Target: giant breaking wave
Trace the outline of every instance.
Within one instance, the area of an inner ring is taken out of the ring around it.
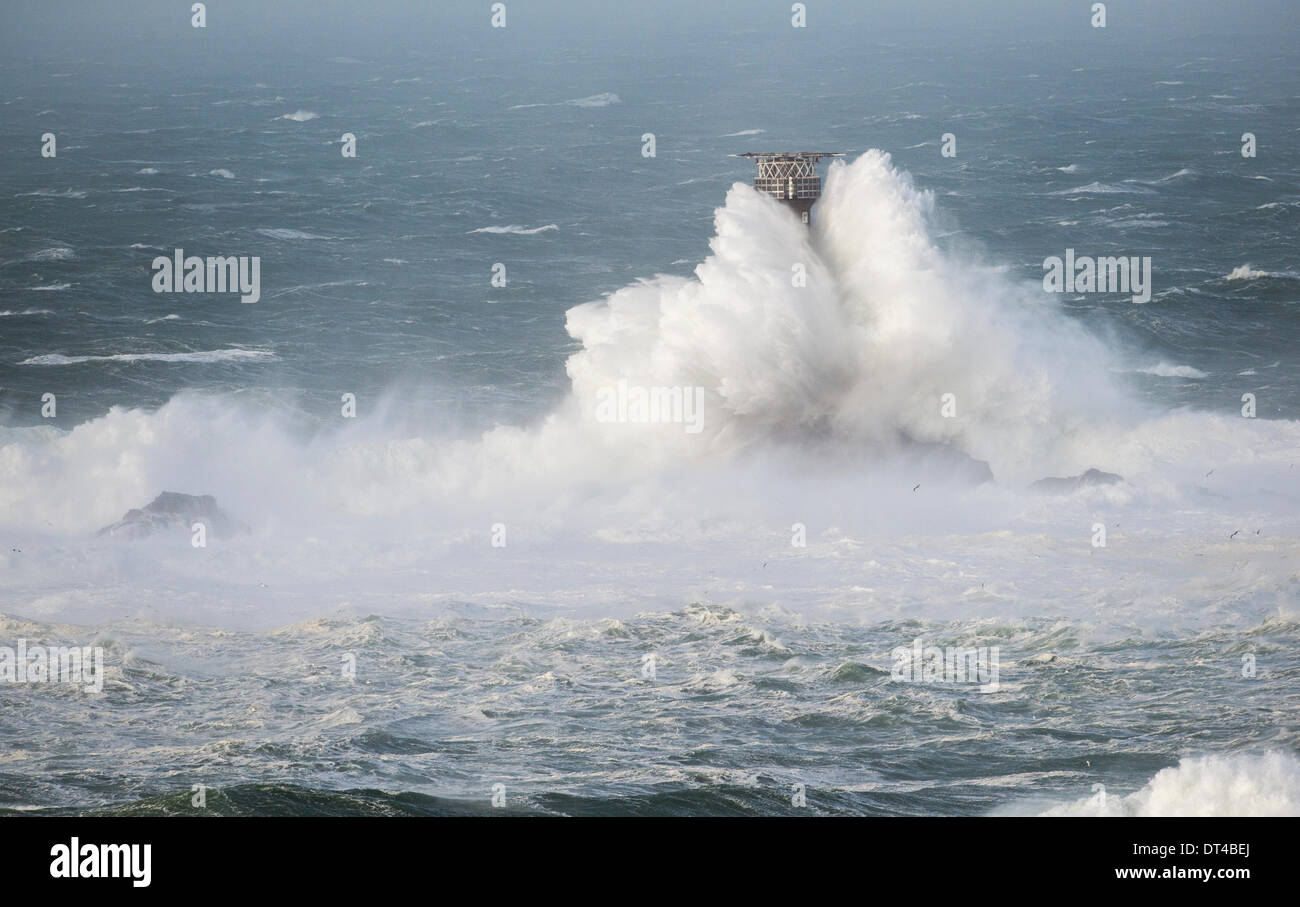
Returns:
[[[499,426],[474,439],[450,437],[437,426],[415,431],[386,421],[401,400],[370,408],[359,418],[308,432],[289,427],[292,420],[231,395],[181,393],[156,411],[116,409],[65,432],[50,428],[0,428],[0,525],[72,533],[96,530],[166,490],[213,494],[253,526],[338,517],[465,511],[478,524],[485,505],[590,508],[604,488],[628,495],[627,508],[663,507],[656,482],[668,474],[677,489],[755,470],[765,494],[791,475],[818,477],[838,469],[862,475],[906,465],[900,488],[949,468],[942,458],[920,477],[915,460],[938,447],[989,463],[998,482],[1019,488],[1040,476],[1074,474],[1094,466],[1167,488],[1200,476],[1206,462],[1285,468],[1300,435],[1295,424],[1185,412],[1153,412],[1133,402],[1112,382],[1116,356],[1032,284],[1011,282],[998,267],[935,242],[935,200],[876,150],[849,164],[832,165],[811,232],[775,201],[743,184],[733,185],[717,214],[711,254],[689,278],[659,275],[568,311],[567,331],[583,345],[566,363],[572,387],[566,398],[533,426]],[[674,424],[610,422],[596,418],[600,395],[619,384],[702,389],[701,431]],[[944,417],[943,402],[950,393],[956,415]],[[696,507],[701,497],[686,491],[681,498]]]

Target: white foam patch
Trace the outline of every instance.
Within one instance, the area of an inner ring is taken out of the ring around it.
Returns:
[[[332,237],[314,234],[304,231],[287,228],[259,228],[255,232],[273,239],[286,240],[310,240],[329,239]]]
[[[1300,279],[1300,272],[1288,271],[1267,271],[1253,268],[1249,263],[1235,268],[1223,279],[1231,281],[1244,280],[1252,280],[1270,278]]]
[[[605,92],[581,98],[571,99],[564,102],[566,105],[588,108],[606,107],[615,104],[621,103],[621,98],[617,94],[610,92]]]
[[[1122,185],[1107,184],[1095,181],[1085,185],[1069,189],[1061,190],[1049,193],[1056,196],[1097,194],[1101,195],[1112,194],[1125,194],[1148,193],[1153,191],[1130,184]]]
[[[1207,377],[1206,373],[1190,366],[1180,365],[1173,365],[1163,361],[1155,365],[1139,368],[1137,372],[1159,377],[1171,377],[1201,379]]]
[[[69,189],[63,190],[39,190],[23,193],[18,193],[18,197],[62,198],[69,199],[82,199],[86,197],[88,191]]]
[[[74,252],[71,248],[63,246],[58,246],[40,250],[32,254],[29,259],[35,261],[54,261],[69,260],[76,257]]]
[[[1070,803],[1052,807],[1038,813],[1043,816],[1230,817],[1300,816],[1300,760],[1290,753],[1269,752],[1261,754],[1214,755],[1182,759],[1178,766],[1161,770],[1140,790],[1125,796],[1095,794]]]
[[[533,235],[545,232],[559,230],[558,225],[552,224],[531,228],[512,224],[510,225],[497,225],[482,227],[467,232],[471,234],[481,233],[494,234]]]
[[[1245,280],[1261,278],[1268,276],[1267,272],[1251,268],[1249,263],[1235,268],[1224,278],[1228,280]]]
[[[150,361],[174,363],[210,363],[254,359],[274,359],[276,355],[268,351],[237,349],[175,353],[127,353],[103,355],[69,356],[62,354],[47,354],[34,357],[21,361],[19,365],[40,366],[60,366],[91,362],[131,362]]]

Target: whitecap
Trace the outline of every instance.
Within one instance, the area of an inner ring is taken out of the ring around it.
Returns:
[[[1172,365],[1161,360],[1158,364],[1137,369],[1139,373],[1160,377],[1171,377],[1201,379],[1207,377],[1206,373],[1192,367],[1183,365]]]
[[[17,194],[20,197],[26,196],[31,197],[54,198],[81,199],[86,197],[87,192],[83,190],[74,190],[70,188],[62,191],[52,190],[38,190],[31,192]]]
[[[1129,186],[1121,186],[1094,181],[1089,184],[1069,189],[1056,191],[1050,194],[1061,196],[1083,194],[1131,194],[1152,191]]]
[[[550,224],[535,228],[526,228],[520,225],[511,224],[503,226],[488,226],[469,231],[470,234],[479,233],[499,234],[532,235],[553,230],[559,230],[558,224]]]
[[[56,353],[37,356],[21,361],[18,365],[43,366],[57,366],[93,362],[137,362],[142,361],[202,363],[212,363],[241,360],[272,359],[277,358],[274,353],[262,350],[248,350],[237,348],[233,349],[179,353],[127,353],[103,355],[71,356]]]
[[[287,240],[320,239],[330,239],[331,237],[313,234],[303,231],[286,228],[259,228],[254,232],[274,239]]]
[[[1142,788],[1127,796],[1093,795],[1047,809],[1039,815],[1146,816],[1206,816],[1225,817],[1294,816],[1300,814],[1300,760],[1288,753],[1274,751],[1256,754],[1213,755],[1182,759],[1177,766],[1162,769]]]
[[[603,107],[615,104],[621,103],[621,99],[617,94],[609,92],[604,92],[586,97],[568,100],[562,103],[567,105],[588,108]]]

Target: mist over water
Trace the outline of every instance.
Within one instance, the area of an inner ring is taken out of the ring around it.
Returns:
[[[1263,43],[1252,64],[1199,35],[1153,48],[1116,84],[1123,47],[1045,53],[985,32],[922,37],[951,58],[951,72],[914,58],[916,44],[827,38],[822,63],[791,62],[808,80],[757,80],[745,48],[780,49],[785,32],[693,34],[695,79],[627,75],[612,47],[574,60],[570,36],[549,34],[529,53],[558,78],[529,86],[493,67],[517,53],[479,44],[385,52],[389,10],[352,47],[280,71],[200,59],[201,81],[155,89],[178,63],[117,64],[11,60],[0,122],[34,130],[61,116],[59,170],[0,138],[11,167],[0,180],[0,638],[106,647],[103,693],[0,685],[0,731],[18,743],[0,764],[0,809],[184,812],[191,783],[216,787],[215,812],[486,812],[492,783],[506,783],[513,809],[565,813],[781,813],[801,782],[814,812],[886,814],[1299,812],[1296,709],[1300,422],[1294,242],[1300,183],[1293,158],[1269,154],[1243,168],[1235,140],[1244,119],[1263,134],[1287,124],[1285,91],[1258,74],[1294,70],[1296,53]],[[829,167],[809,231],[724,154],[789,145],[849,152]],[[95,534],[164,491],[211,495],[250,530],[194,548],[185,532],[132,541]],[[262,300],[152,293],[149,261],[183,246],[189,254],[262,255]],[[1066,250],[1154,256],[1154,298],[1043,292],[1041,261]],[[1000,648],[1000,690],[894,681],[892,650],[913,642]],[[642,422],[602,418],[601,401],[620,387],[699,391],[697,419]],[[1044,495],[1031,483],[1097,468],[1121,482]],[[1079,96],[1120,97],[1163,124],[1095,109],[1080,129]],[[345,163],[334,146],[345,129],[360,135],[359,159]],[[653,127],[660,157],[640,158],[637,138]],[[952,127],[959,157],[940,158],[936,138]],[[39,417],[47,390],[60,401],[56,419]],[[492,263],[505,262],[511,282],[490,286]],[[357,418],[341,417],[342,394],[357,394]],[[1244,392],[1258,396],[1258,418],[1241,415]],[[104,118],[71,100],[88,90]]]

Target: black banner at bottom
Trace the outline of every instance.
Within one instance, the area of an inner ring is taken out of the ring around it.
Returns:
[[[796,824],[793,819],[578,819],[565,822],[515,818],[408,819],[256,818],[222,819],[59,817],[0,820],[0,865],[10,896],[33,890],[115,891],[121,894],[242,892],[345,895],[353,891],[373,896],[376,884],[488,884],[496,896],[513,885],[532,892],[564,883],[586,886],[610,875],[648,895],[647,882],[662,892],[735,894],[737,884],[807,893],[810,886],[851,883],[868,887],[923,884],[936,892],[987,894],[991,884],[999,893],[1109,890],[1182,895],[1193,886],[1228,897],[1261,880],[1275,887],[1290,877],[1281,867],[1294,826],[1272,819],[1083,819],[933,818],[830,819]]]

